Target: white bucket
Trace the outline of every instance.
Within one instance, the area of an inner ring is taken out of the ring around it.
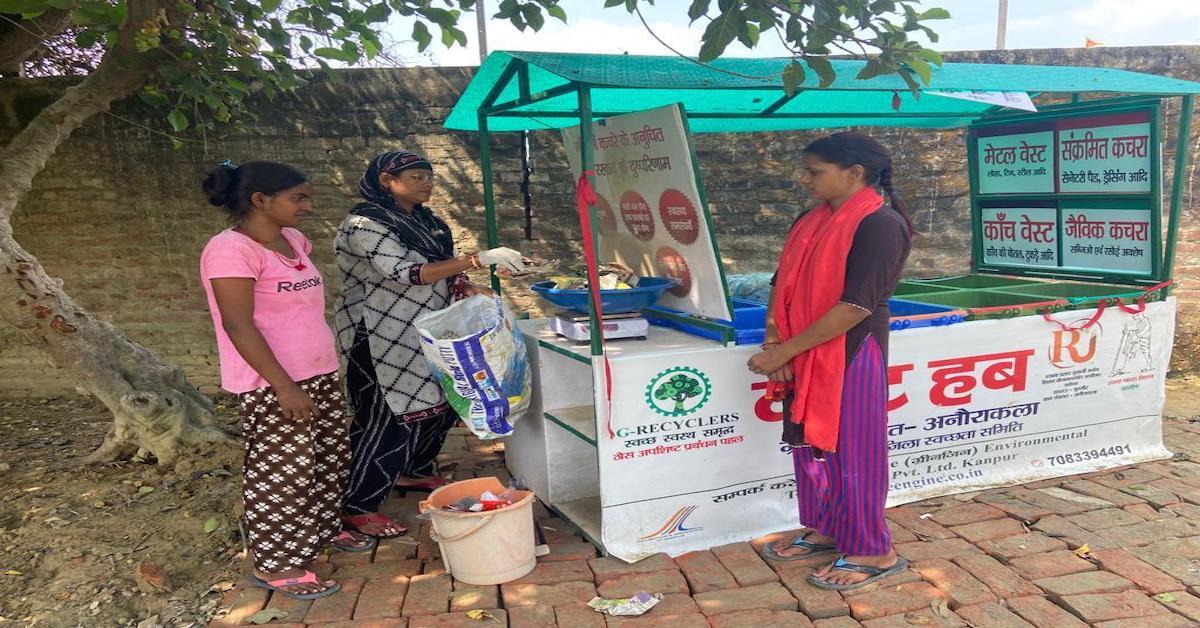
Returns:
[[[442,558],[448,573],[461,582],[477,585],[492,585],[505,583],[526,576],[536,566],[533,509],[534,494],[529,491],[516,491],[516,500],[512,505],[496,510],[478,513],[450,511],[441,509],[465,497],[478,498],[486,490],[498,495],[506,489],[495,477],[488,477],[455,482],[432,491],[429,499],[420,503],[421,512],[431,514],[431,538],[439,544]]]

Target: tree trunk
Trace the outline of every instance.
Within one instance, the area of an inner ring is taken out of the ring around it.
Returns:
[[[55,364],[76,379],[76,385],[97,397],[114,414],[115,422],[101,447],[87,459],[91,462],[107,462],[136,456],[157,458],[160,465],[173,465],[187,454],[203,454],[233,442],[216,418],[211,401],[188,382],[179,368],[159,361],[148,350],[124,336],[113,326],[95,318],[78,305],[62,290],[62,280],[50,277],[37,260],[14,240],[10,217],[60,144],[89,117],[107,110],[112,102],[132,94],[145,80],[149,70],[137,54],[133,42],[134,27],[156,13],[163,4],[148,1],[127,3],[129,14],[116,42],[96,70],[43,111],[0,152],[0,317],[16,326],[31,343],[40,346]]]

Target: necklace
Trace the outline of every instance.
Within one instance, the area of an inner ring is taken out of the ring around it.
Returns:
[[[244,232],[239,230],[242,233],[273,253],[277,258],[287,266],[291,267],[299,271],[303,271],[308,268],[303,262],[298,250],[293,247],[293,252],[297,253],[297,260],[293,261],[272,247],[270,242],[265,242],[257,239]],[[287,242],[287,240],[284,236],[284,241]],[[290,242],[287,243],[291,246]]]

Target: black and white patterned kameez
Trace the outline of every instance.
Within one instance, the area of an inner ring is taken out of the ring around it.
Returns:
[[[421,352],[419,335],[413,323],[419,315],[447,307],[460,296],[467,279],[461,274],[429,284],[421,283],[421,265],[453,258],[453,241],[447,224],[422,205],[407,211],[394,206],[373,189],[362,193],[370,202],[357,205],[341,224],[335,239],[336,258],[343,275],[343,292],[336,304],[335,320],[339,346],[347,361],[348,398],[355,415],[350,432],[352,451],[351,476],[345,506],[346,513],[360,514],[376,512],[399,476],[417,477],[433,474],[433,462],[457,419]],[[369,170],[363,182],[378,180]]]

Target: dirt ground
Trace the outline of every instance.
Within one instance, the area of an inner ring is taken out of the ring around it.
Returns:
[[[99,445],[112,420],[104,407],[93,399],[66,398],[0,402],[0,626],[136,626],[149,618],[143,627],[204,625],[217,606],[220,592],[231,586],[238,570],[241,540],[233,510],[238,494],[239,453],[231,449],[224,459],[207,460],[190,476],[174,477],[147,463],[134,463],[106,466],[85,466],[79,461]]]
[[[100,443],[110,421],[104,407],[92,400],[79,398],[0,401],[0,577],[0,626],[105,626],[204,626],[217,609],[219,596],[233,584],[242,563],[242,547],[234,509],[238,496],[240,463],[238,451],[200,465],[201,470],[182,478],[166,474],[149,464],[136,463],[99,467],[82,466],[80,460]],[[1169,379],[1166,415],[1181,418],[1200,417],[1200,378]]]

